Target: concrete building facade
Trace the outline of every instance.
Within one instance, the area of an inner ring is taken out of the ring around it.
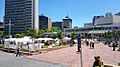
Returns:
[[[38,16],[38,0],[5,0],[5,12],[4,21],[5,27],[4,25],[5,29],[4,30],[6,35],[8,35],[10,30],[9,29],[10,25],[9,27],[9,22],[11,25],[11,34],[14,35],[20,33],[26,33],[26,32],[29,28],[33,28],[37,30],[37,32],[39,28],[38,19],[39,21]]]
[[[120,16],[114,15],[112,16],[108,16],[101,18],[100,18],[96,20],[95,21],[95,25],[98,26],[120,26]]]
[[[92,24],[95,25],[95,20],[100,19],[98,18],[103,18],[105,16],[100,15],[102,16],[94,16],[92,22],[93,20]]]
[[[93,23],[86,23],[85,22],[84,27],[92,27],[93,25]]]
[[[63,33],[64,35],[68,35],[72,33],[73,32],[75,32],[79,34],[80,33],[87,34],[85,33],[90,34],[99,34],[104,33],[109,31],[120,30],[120,17],[118,12],[117,15],[113,15],[110,13],[108,13],[105,17],[103,16],[100,17],[96,16],[97,17],[94,16],[94,25],[92,25],[93,23],[86,23],[85,22],[84,27],[74,28],[65,28]]]

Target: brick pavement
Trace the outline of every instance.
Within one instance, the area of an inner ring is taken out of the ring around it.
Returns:
[[[26,56],[26,58],[28,58],[40,60],[51,62],[58,63],[65,65],[67,65],[67,67],[80,67],[80,54],[76,53],[76,51],[77,47],[69,47],[67,48],[60,49],[58,50],[50,51],[50,52],[37,55],[30,56]],[[82,45],[83,61],[83,67],[92,67],[92,65],[94,61],[94,56],[101,56],[104,63],[110,64],[117,65],[118,61],[120,61],[120,52],[116,51],[112,51],[112,48],[111,48],[106,45],[101,44],[103,43],[97,43],[99,44],[95,44],[95,49],[91,49],[87,46],[86,45]]]

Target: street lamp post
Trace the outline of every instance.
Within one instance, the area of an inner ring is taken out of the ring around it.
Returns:
[[[78,51],[76,51],[80,53],[80,55],[81,61],[80,59],[81,63],[81,67],[83,67],[82,55],[82,51],[81,40],[81,35],[79,33],[78,38]]]
[[[9,27],[9,40],[11,37],[11,18],[9,21],[9,25],[8,23]]]
[[[10,44],[11,32],[11,19],[10,19],[8,24],[9,28],[9,41],[8,48],[8,52],[10,52]]]

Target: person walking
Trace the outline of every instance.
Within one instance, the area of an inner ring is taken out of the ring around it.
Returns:
[[[116,45],[115,41],[113,44],[113,51],[115,51]]]
[[[86,45],[89,46],[89,43],[87,39],[86,41]]]
[[[90,49],[92,46],[92,41],[90,41]]]
[[[73,45],[73,40],[71,38],[70,43],[70,47],[74,46]]]
[[[92,47],[94,50],[94,42],[92,40]]]
[[[18,41],[16,52],[16,57],[18,57],[19,56],[20,58],[20,43]]]
[[[18,57],[19,56],[20,58],[20,48],[17,48],[16,53],[16,57]]]

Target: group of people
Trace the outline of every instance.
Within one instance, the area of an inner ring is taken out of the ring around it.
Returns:
[[[92,40],[87,40],[85,41],[87,46],[90,46],[90,48],[94,49],[94,41]]]
[[[109,41],[105,41],[104,45],[105,44],[109,44],[107,45],[111,47],[113,47],[113,51],[115,51],[117,47],[119,44],[119,43],[115,41],[111,42]],[[112,45],[113,46],[111,46],[111,45]]]

